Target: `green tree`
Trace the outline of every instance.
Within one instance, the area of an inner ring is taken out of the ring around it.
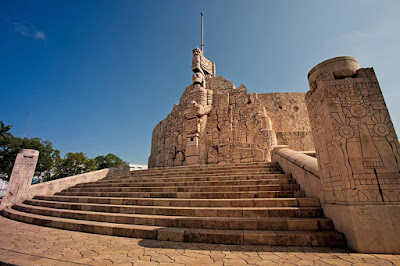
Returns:
[[[9,131],[11,130],[12,126],[13,125],[7,125],[7,126],[2,122],[4,121],[0,121],[0,140],[6,139],[8,138],[12,138],[13,136]]]
[[[13,137],[9,138],[5,138],[1,140],[0,151],[0,178],[5,180],[9,180],[16,156],[21,149],[33,149],[39,151],[39,157],[37,165],[35,171],[35,176],[42,178],[48,178],[53,175],[58,162],[60,159],[60,152],[54,149],[53,144],[49,141],[38,138],[22,138]]]
[[[96,163],[94,159],[89,159],[82,151],[77,153],[67,153],[60,163],[57,167],[56,171],[54,176],[45,179],[44,181],[47,181],[64,177],[76,175],[96,170]]]
[[[33,149],[39,151],[39,159],[35,171],[35,176],[42,178],[47,178],[53,175],[56,170],[57,164],[60,158],[60,151],[54,149],[52,142],[38,138],[29,138],[31,139],[25,138],[23,139],[15,138],[22,142],[21,146],[20,144],[21,149]]]
[[[126,163],[126,162],[122,160],[122,159],[115,155],[110,153],[105,156],[98,156],[93,159],[95,160],[97,169],[102,169],[114,167],[118,166],[118,165]]]
[[[7,125],[7,126],[2,122],[4,121],[0,121],[0,178],[6,180],[8,180],[11,173],[16,154],[12,148],[12,143],[13,135],[9,132],[12,127],[12,125]]]
[[[47,181],[60,178],[84,173],[100,169],[108,168],[117,166],[125,162],[117,156],[113,154],[108,154],[105,156],[98,156],[94,159],[90,159],[83,152],[75,153],[67,153],[64,158],[61,158],[60,151],[53,148],[52,142],[38,138],[21,138],[15,137],[9,132],[13,125],[6,125],[0,120],[0,179],[9,180],[16,157],[18,153],[21,149],[34,149],[39,151],[39,157],[35,172],[35,176],[43,181]]]

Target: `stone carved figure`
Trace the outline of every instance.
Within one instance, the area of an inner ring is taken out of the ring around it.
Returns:
[[[206,82],[204,73],[208,73],[207,69],[203,69],[201,63],[205,57],[195,49],[193,60],[194,65],[191,69],[195,72],[192,77],[192,87],[188,94],[189,101],[186,106],[184,114],[186,120],[184,123],[184,133],[186,140],[186,164],[197,164],[205,161],[204,147],[201,147],[202,137],[207,121],[207,116],[212,109],[213,95],[213,91],[206,89]]]
[[[210,61],[203,55],[203,51],[196,47],[193,51],[192,67],[192,71],[195,73],[199,72],[208,77],[214,77],[216,73],[215,70],[215,63]]]

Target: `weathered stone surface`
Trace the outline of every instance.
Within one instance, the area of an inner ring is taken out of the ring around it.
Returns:
[[[186,88],[178,104],[174,105],[172,112],[156,126],[153,132],[151,154],[149,158],[149,167],[161,167],[198,164],[217,164],[270,161],[272,146],[278,144],[288,144],[294,149],[312,149],[313,145],[310,133],[310,128],[305,105],[304,94],[300,93],[257,94],[247,92],[247,88],[243,85],[237,88],[228,80],[220,76],[215,77],[215,63],[208,61],[199,49],[195,49],[192,64],[193,75],[192,84]],[[278,130],[278,141],[275,126]]]
[[[321,178],[323,195],[322,200],[325,214],[333,220],[336,228],[345,234],[350,247],[358,251],[365,252],[400,253],[400,228],[399,224],[400,210],[400,146],[378,82],[372,68],[359,68],[357,60],[351,57],[338,57],[323,62],[311,70],[309,76],[310,90],[306,96],[307,103]]]
[[[359,265],[363,264],[380,265],[400,265],[400,255],[364,254],[355,253],[348,249],[334,248],[266,246],[250,246],[246,245],[238,246],[197,243],[189,243],[136,239],[61,230],[13,221],[0,216],[0,223],[2,230],[2,236],[0,240],[0,262],[16,265],[101,265],[187,265],[327,265]],[[245,241],[253,235],[245,235]]]
[[[321,69],[312,71],[312,73],[318,72],[321,74],[313,79],[309,80],[311,89],[306,96],[316,150],[324,186],[324,195],[326,203],[369,204],[400,203],[400,146],[381,91],[373,69],[369,68],[358,69],[354,75],[344,77],[345,70],[338,69],[337,65],[346,66],[346,64],[338,64],[339,58],[334,58],[325,62],[322,66],[318,65]],[[335,77],[334,73],[340,70],[340,78]],[[333,71],[329,68],[332,59]],[[344,62],[349,61],[347,57],[343,57]],[[348,72],[353,74],[354,66]]]
[[[37,196],[3,210],[1,215],[28,223],[70,230],[118,236],[175,241],[229,244],[298,245],[339,247],[345,245],[345,240],[341,234],[332,230],[332,222],[324,217],[318,199],[301,198],[304,194],[290,176],[283,173],[277,164],[271,163],[259,162],[255,163],[220,165],[201,165],[164,168],[155,168],[141,171],[117,172],[99,181],[75,185],[52,196]]]
[[[307,106],[305,100],[305,93],[274,93],[258,94],[258,96],[265,108],[267,114],[270,118],[272,122],[272,127],[276,134],[278,145],[288,145],[291,149],[301,151],[314,150],[314,145],[311,133],[311,128],[308,116]]]
[[[56,193],[73,186],[79,184],[87,182],[94,182],[104,178],[111,174],[119,172],[129,172],[129,166],[125,165],[121,165],[117,167],[104,169],[90,172],[77,175],[40,183],[29,186],[29,189],[27,193],[28,198],[32,198],[37,195],[53,195]]]
[[[2,200],[0,207],[0,210],[6,207],[6,206],[10,206],[16,203],[21,202],[27,198],[29,189],[31,185],[32,180],[35,170],[37,161],[39,156],[39,152],[35,150],[26,149],[22,149],[18,154],[15,161],[10,180],[8,188],[5,196]]]

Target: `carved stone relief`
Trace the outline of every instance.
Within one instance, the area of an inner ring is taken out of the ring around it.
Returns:
[[[307,93],[306,98],[319,165],[323,178],[325,202],[330,203],[343,203],[350,204],[371,203],[380,204],[400,202],[400,164],[399,143],[378,83],[372,68],[358,69],[355,74],[346,77],[336,78],[327,71],[319,76],[314,80],[310,80],[310,86],[312,90]]]

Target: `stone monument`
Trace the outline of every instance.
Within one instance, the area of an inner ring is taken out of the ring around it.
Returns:
[[[305,102],[304,93],[276,93],[264,94],[248,93],[246,87],[242,85],[237,88],[228,80],[220,76],[216,76],[215,63],[208,60],[201,49],[197,48],[193,50],[192,69],[193,73],[192,84],[186,88],[180,100],[179,104],[175,104],[172,111],[167,118],[160,122],[153,131],[151,154],[149,158],[149,167],[161,167],[200,164],[220,164],[270,161],[272,147],[277,144],[289,144],[292,149],[309,150],[314,148],[311,136],[311,131]],[[273,128],[275,122],[278,133]]]
[[[272,127],[271,119],[267,114],[263,103],[255,93],[249,94],[243,84],[237,90],[232,83],[224,78],[215,76],[215,63],[208,60],[200,49],[193,49],[192,69],[193,73],[192,84],[186,88],[181,98],[180,103],[175,105],[168,117],[158,124],[153,132],[151,155],[149,159],[149,167],[158,167],[200,164],[215,164],[271,161],[270,153],[273,145],[277,144],[276,134]]]
[[[335,227],[340,231],[345,233],[349,246],[356,250],[366,252],[397,252],[400,245],[400,149],[398,138],[395,131],[378,82],[373,69],[369,68],[360,68],[356,58],[346,56],[334,58],[323,62],[313,68],[309,73],[308,77],[310,89],[306,96],[307,103],[318,162],[321,174],[323,190],[324,212],[329,217],[334,218]]]
[[[6,194],[2,200],[0,207],[0,210],[8,206],[14,205],[15,203],[19,203],[25,200],[28,196],[28,191],[30,187],[35,170],[39,155],[39,151],[28,149],[22,149],[18,154],[15,161],[12,172],[8,188],[7,189]]]

